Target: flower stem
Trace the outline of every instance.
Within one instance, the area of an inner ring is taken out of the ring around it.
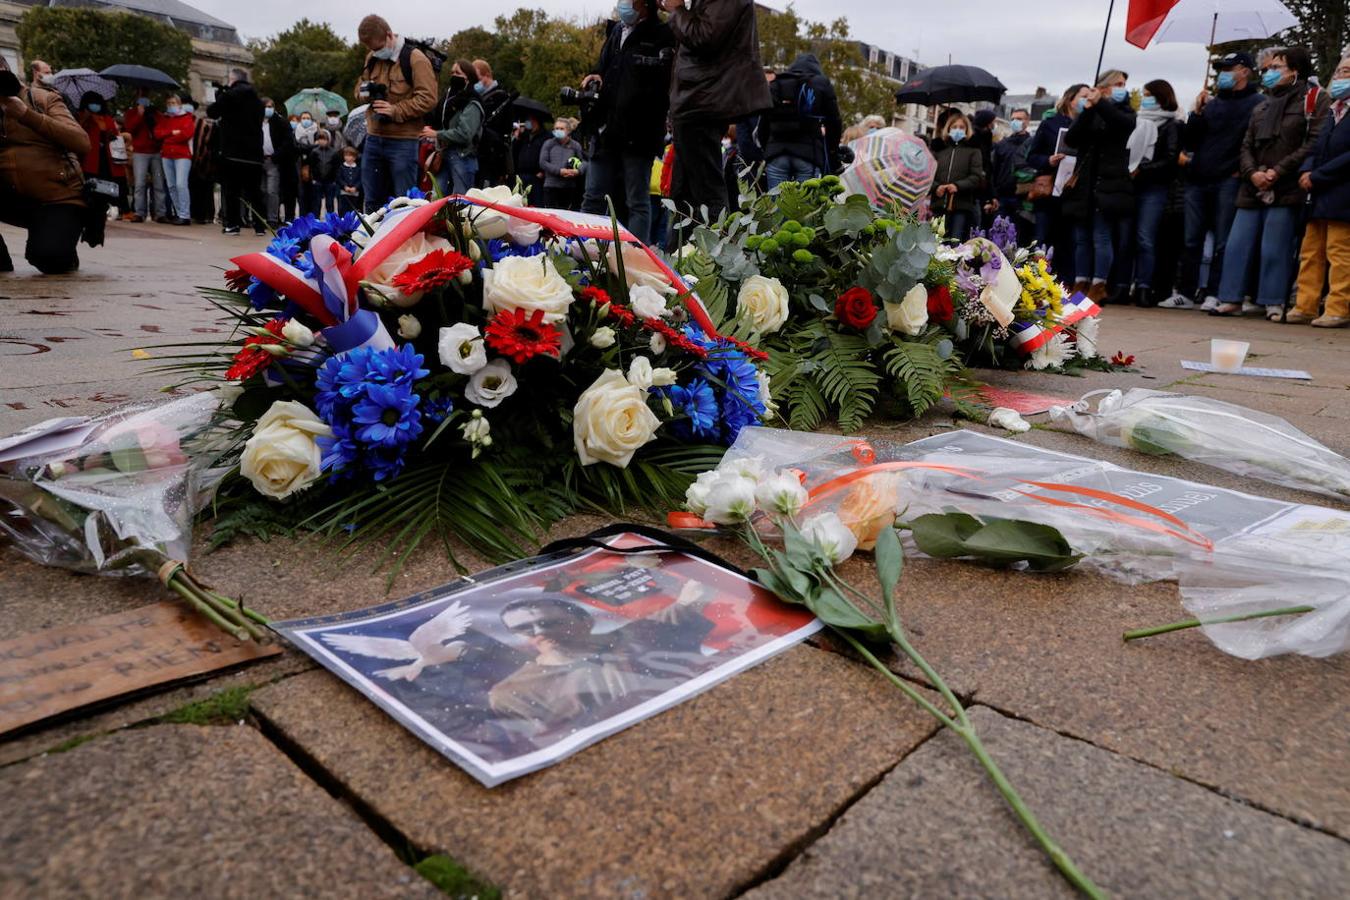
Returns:
[[[168,587],[180,595],[193,609],[206,618],[219,628],[239,640],[244,641],[249,640],[249,632],[244,628],[228,621],[209,604],[199,597],[197,593],[184,582],[175,577],[169,580]]]
[[[1123,640],[1129,641],[1207,625],[1246,621],[1270,617],[1301,614],[1315,611],[1315,607],[1306,605],[1239,614],[1205,620],[1195,619],[1185,620],[1164,625],[1132,630],[1123,633]]]

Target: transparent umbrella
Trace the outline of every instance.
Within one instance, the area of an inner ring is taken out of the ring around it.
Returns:
[[[308,111],[315,119],[321,121],[324,114],[329,111],[335,111],[342,115],[346,115],[349,107],[346,100],[340,95],[332,91],[320,88],[306,88],[297,93],[285,101],[287,113],[291,115],[299,115]]]

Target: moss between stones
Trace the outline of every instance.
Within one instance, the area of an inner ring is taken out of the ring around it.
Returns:
[[[78,735],[70,738],[44,752],[47,754],[54,754],[66,752],[95,739],[101,735],[97,733]]]
[[[414,865],[414,870],[434,885],[443,893],[458,900],[500,900],[501,890],[478,879],[463,867],[445,855],[437,854],[428,856]]]
[[[202,700],[191,703],[158,717],[156,722],[166,724],[220,725],[237,723],[245,718],[250,708],[249,697],[257,686],[238,686],[225,689]]]

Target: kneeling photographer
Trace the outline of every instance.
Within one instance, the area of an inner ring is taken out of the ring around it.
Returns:
[[[612,24],[594,72],[583,79],[582,89],[599,92],[591,104],[583,107],[583,129],[594,135],[594,147],[588,171],[582,211],[607,215],[606,197],[612,198],[620,220],[640,241],[649,241],[651,218],[649,197],[651,166],[663,151],[675,41],[670,28],[658,19],[648,0],[619,0],[616,6],[620,21]]]
[[[91,145],[87,133],[76,121],[58,93],[34,86],[23,86],[0,57],[0,220],[27,229],[26,260],[44,274],[64,274],[79,267],[76,248],[86,224],[85,182],[78,157],[88,154]],[[0,237],[0,271],[14,270],[5,242]]]

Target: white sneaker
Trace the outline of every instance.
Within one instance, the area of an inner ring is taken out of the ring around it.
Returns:
[[[1242,304],[1241,315],[1245,317],[1265,316],[1266,312],[1266,307],[1251,301],[1244,300]]]
[[[1208,312],[1215,310],[1219,306],[1220,302],[1216,296],[1211,295],[1206,297],[1200,307],[1201,311]]]
[[[1158,308],[1167,309],[1192,309],[1196,308],[1196,303],[1191,299],[1179,293],[1175,293],[1157,304]]]

